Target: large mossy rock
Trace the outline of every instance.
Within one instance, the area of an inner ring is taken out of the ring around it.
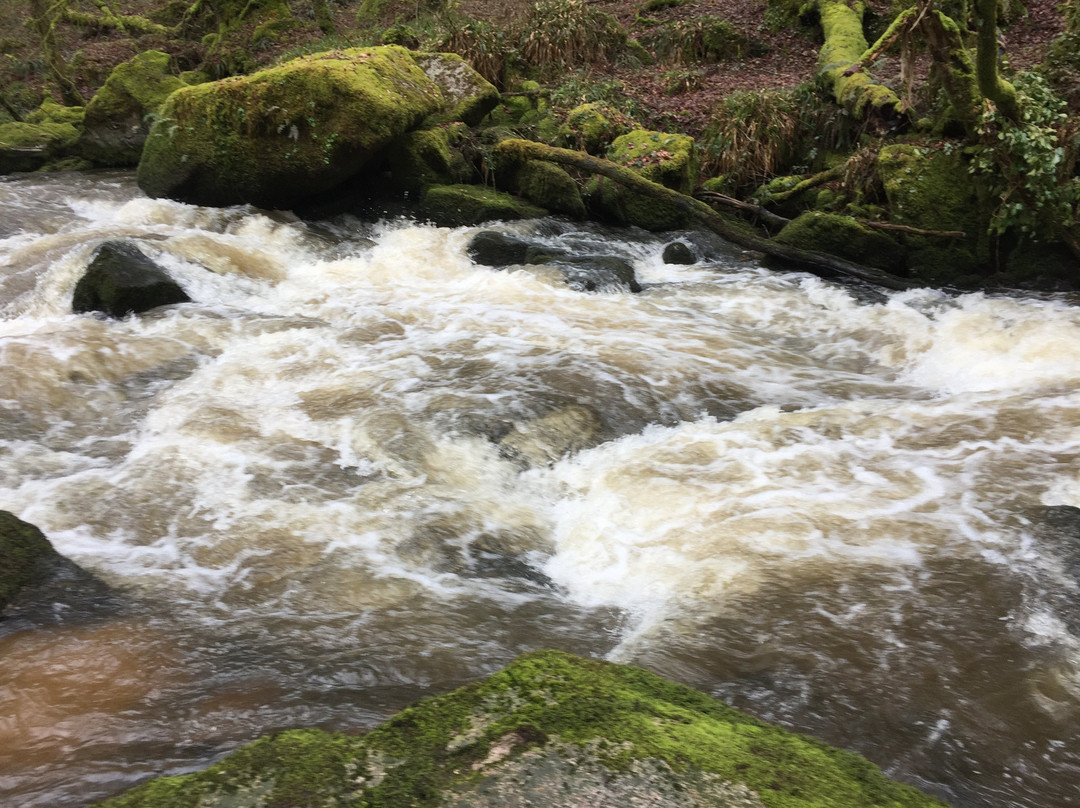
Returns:
[[[416,127],[426,117],[456,103],[427,75],[410,52],[398,45],[333,51],[307,56],[249,75],[183,88],[169,96],[151,130],[138,169],[138,184],[148,195],[207,205],[247,203],[269,208],[283,208],[329,190],[354,177],[377,158],[388,144]]]
[[[646,179],[684,194],[692,194],[698,179],[699,169],[693,138],[685,135],[643,130],[634,130],[615,139],[608,151],[608,159],[637,173]],[[592,215],[602,219],[655,231],[681,228],[689,223],[686,213],[678,207],[629,191],[621,184],[596,178],[586,188],[586,205]]]
[[[10,604],[23,588],[43,582],[62,559],[38,528],[19,519],[9,512],[0,510],[0,612]]]
[[[913,788],[890,780],[864,758],[758,721],[705,694],[636,668],[546,651],[527,654],[484,681],[420,702],[361,738],[310,730],[285,731],[254,742],[204,772],[153,781],[103,804],[102,808],[182,808],[360,806],[367,808],[435,807],[562,808],[581,805],[604,808],[640,805],[688,808],[929,808],[943,805]]]
[[[85,111],[83,107],[65,107],[47,97],[39,107],[28,115],[23,122],[10,122],[0,126],[0,174],[38,170],[50,162],[66,156],[80,136],[82,123]]]
[[[963,231],[964,239],[914,236],[904,239],[909,252],[907,262],[912,275],[932,283],[966,285],[977,283],[991,261],[988,233],[991,211],[976,179],[969,171],[962,153],[908,144],[896,144],[884,147],[878,155],[877,171],[884,188],[892,222],[922,229],[944,231]]]
[[[74,313],[102,312],[112,317],[121,318],[130,314],[138,314],[160,306],[191,301],[189,297],[177,283],[160,267],[143,254],[135,245],[121,241],[109,241],[100,245],[94,253],[86,272],[76,285],[73,296],[72,307]]]
[[[80,155],[98,165],[107,166],[137,166],[150,126],[150,116],[157,111],[170,94],[186,85],[181,79],[169,72],[171,57],[164,52],[151,50],[142,53],[114,68],[106,82],[95,94],[86,107],[83,133],[77,145]]]
[[[443,93],[446,108],[438,114],[439,122],[462,122],[470,126],[477,126],[499,103],[500,95],[496,88],[479,74],[459,55],[452,53],[418,53],[413,56],[429,78],[439,86]]]
[[[862,264],[895,272],[904,269],[904,250],[896,241],[885,234],[866,227],[850,217],[817,211],[807,211],[788,223],[775,237],[776,242],[804,250],[834,255]]]

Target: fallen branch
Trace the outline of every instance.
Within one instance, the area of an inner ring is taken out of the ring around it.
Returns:
[[[861,224],[868,227],[884,230],[895,231],[927,236],[954,238],[966,238],[967,234],[963,231],[954,230],[948,231],[931,230],[893,223],[856,219]]]
[[[784,191],[769,194],[767,198],[768,202],[782,202],[808,189],[842,177],[846,169],[845,163],[802,180],[792,187]]]
[[[812,252],[773,242],[723,217],[704,202],[645,179],[630,169],[585,153],[520,139],[508,139],[499,143],[495,150],[496,155],[514,162],[523,163],[529,160],[543,160],[605,177],[622,185],[632,192],[665,202],[681,213],[734,244],[803,266],[838,273],[891,289],[900,290],[914,288],[917,284],[892,275],[882,270],[857,264],[828,254]]]
[[[701,191],[696,194],[697,197],[721,204],[728,207],[749,212],[760,218],[764,222],[770,225],[782,227],[791,221],[791,220],[767,210],[761,206],[736,199],[717,192]]]

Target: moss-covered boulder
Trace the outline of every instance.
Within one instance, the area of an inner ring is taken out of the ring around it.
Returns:
[[[851,217],[818,211],[809,211],[800,215],[785,226],[774,238],[777,242],[804,250],[835,255],[862,264],[895,272],[904,269],[904,250],[894,239],[883,233],[862,225]]]
[[[525,202],[507,193],[480,186],[458,184],[433,186],[427,189],[418,210],[418,214],[438,225],[451,227],[473,225],[500,220],[505,221],[541,217],[548,214],[547,210]]]
[[[608,151],[608,159],[637,173],[646,179],[685,194],[691,194],[698,180],[698,165],[693,138],[685,135],[643,130],[634,130],[615,139]],[[585,187],[585,202],[590,215],[601,220],[636,226],[655,231],[674,229],[687,226],[689,222],[686,212],[676,205],[665,204],[654,198],[646,197],[630,192],[622,184],[596,177]]]
[[[352,178],[379,157],[387,145],[451,103],[406,49],[394,45],[333,51],[306,56],[248,76],[230,78],[177,90],[168,98],[150,132],[138,169],[138,184],[148,195],[210,205],[246,203],[278,209],[331,189]]]
[[[524,197],[530,201],[553,212],[561,213],[576,219],[583,219],[586,215],[586,209],[577,183],[565,169],[545,161],[529,160],[518,169],[516,175],[516,190]]]
[[[600,103],[590,102],[574,108],[568,113],[564,129],[563,140],[568,146],[582,150],[595,155],[602,155],[616,138],[628,133],[631,129],[629,118],[619,111]]]
[[[160,267],[143,254],[134,244],[121,241],[109,241],[100,245],[94,253],[86,272],[76,285],[73,295],[72,308],[75,313],[99,312],[118,318],[147,311],[156,307],[190,301],[189,295]]]
[[[23,588],[43,582],[60,561],[61,557],[38,528],[19,519],[9,512],[0,510],[0,611],[7,607]]]
[[[438,122],[452,122],[459,121],[472,126],[478,125],[484,117],[495,108],[501,98],[497,89],[477,72],[459,55],[451,53],[417,53],[414,58],[427,75],[443,92],[446,108],[438,114]]]
[[[932,283],[959,283],[963,285],[984,273],[990,262],[989,227],[991,211],[975,177],[969,172],[963,153],[910,144],[895,144],[883,148],[878,155],[877,172],[885,191],[891,221],[921,229],[940,231],[958,231],[966,234],[962,239],[925,236],[914,236],[904,239],[909,250],[908,265],[913,275]]]
[[[84,131],[77,145],[77,149],[80,155],[98,165],[107,166],[137,166],[150,126],[150,114],[156,113],[170,93],[186,85],[181,79],[169,72],[171,57],[163,52],[150,50],[140,54],[116,67],[87,105],[84,121]]]
[[[310,730],[285,731],[254,742],[204,772],[153,781],[104,803],[101,808],[203,808],[291,806],[364,806],[370,808],[497,806],[563,806],[587,804],[599,808],[633,805],[729,808],[937,808],[943,804],[906,785],[894,783],[864,758],[758,721],[705,694],[637,669],[545,650],[526,655],[484,681],[420,702],[361,738]]]
[[[430,185],[459,183],[469,178],[462,173],[460,163],[451,147],[449,131],[442,126],[407,133],[393,142],[386,150],[386,165],[391,174],[394,186],[398,189],[410,193],[420,193]]]
[[[64,107],[47,96],[42,104],[21,122],[10,122],[0,126],[0,174],[37,170],[51,161],[65,157],[80,136],[83,117],[85,111],[83,107]]]

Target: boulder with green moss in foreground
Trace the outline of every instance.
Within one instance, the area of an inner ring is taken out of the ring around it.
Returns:
[[[484,113],[497,99],[478,75],[472,85],[463,81],[468,65],[430,58],[424,60],[434,79],[417,60],[425,56],[396,46],[338,50],[310,55],[246,76],[229,78],[179,89],[167,98],[150,132],[140,160],[137,177],[140,188],[151,197],[165,197],[196,204],[221,205],[248,203],[267,208],[285,208],[334,188],[377,162],[388,144],[417,127],[428,116],[440,111],[469,112],[470,93],[484,94],[472,115]]]
[[[313,730],[284,731],[255,741],[203,772],[154,780],[102,804],[102,808],[344,807],[543,808],[646,806],[752,808],[927,808],[944,805],[913,788],[890,780],[864,758],[758,721],[703,693],[633,667],[579,658],[554,650],[526,654],[486,680],[419,702],[361,738]]]

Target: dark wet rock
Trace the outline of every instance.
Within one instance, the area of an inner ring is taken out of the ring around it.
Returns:
[[[662,255],[663,262],[667,264],[684,265],[690,265],[696,263],[696,258],[693,252],[688,245],[681,241],[675,241],[665,246]]]
[[[598,445],[601,441],[602,422],[595,410],[579,405],[571,405],[531,420],[516,425],[498,443],[501,454],[525,467],[545,466],[573,453]]]
[[[405,806],[559,808],[566,806],[684,808],[763,808],[767,806],[828,806],[835,808],[941,808],[941,803],[908,786],[893,782],[865,758],[767,724],[731,708],[708,695],[634,667],[575,657],[558,651],[540,651],[521,656],[506,669],[482,681],[418,703],[361,738],[309,729],[273,734],[244,747],[204,772],[152,781],[104,804],[100,808],[199,808],[360,805],[382,808]]]
[[[6,608],[26,588],[45,581],[62,559],[48,540],[37,527],[21,520],[10,512],[0,510],[0,610]]]
[[[625,290],[635,293],[642,291],[633,266],[623,258],[612,256],[558,256],[542,261],[534,261],[561,269],[569,286],[580,291],[602,291]]]
[[[591,291],[628,290],[635,293],[641,291],[633,266],[625,259],[617,256],[599,255],[579,255],[563,249],[539,244],[496,231],[482,231],[474,236],[467,248],[468,255],[476,263],[497,268],[524,265],[542,265],[551,266],[561,271],[569,286],[580,291]]]
[[[160,306],[191,301],[189,297],[164,270],[148,258],[135,246],[126,242],[112,241],[103,243],[96,251],[84,275],[75,287],[72,308],[75,313],[100,312],[119,318],[131,314],[137,314]]]
[[[469,244],[466,251],[471,260],[480,265],[498,268],[526,263],[531,244],[527,241],[496,231],[485,230],[474,235]]]

